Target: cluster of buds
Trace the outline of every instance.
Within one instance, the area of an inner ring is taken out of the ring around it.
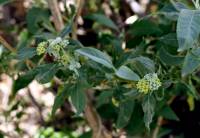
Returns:
[[[148,94],[148,93],[153,91],[158,90],[158,89],[161,85],[161,82],[156,73],[148,73],[150,74],[146,74],[141,80],[140,79],[136,85],[137,88],[139,92],[146,94]]]
[[[39,43],[36,50],[37,54],[37,55],[41,55],[45,53],[47,48],[47,44],[49,43],[45,42],[42,42],[40,43]]]
[[[36,51],[37,51],[37,55],[41,55],[47,52],[48,54],[53,56],[58,62],[64,66],[67,66],[69,70],[70,70],[74,71],[77,76],[78,74],[77,68],[78,70],[81,66],[79,62],[75,60],[75,55],[71,54],[70,53],[65,51],[65,50],[69,44],[69,42],[68,40],[64,40],[60,37],[55,38],[57,39],[50,39],[46,41],[44,41],[38,44]]]
[[[50,39],[46,41],[44,41],[38,44],[38,45],[36,50],[38,55],[41,55],[47,52],[51,55],[52,55],[56,58],[59,58],[60,54],[60,52],[62,52],[64,48],[66,48],[69,43],[69,41],[67,40],[62,40],[62,38],[58,37],[55,39]]]

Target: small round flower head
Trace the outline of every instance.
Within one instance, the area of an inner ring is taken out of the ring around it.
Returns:
[[[137,84],[136,85],[136,86],[139,91],[140,92],[146,94],[150,91],[150,89],[149,82],[147,80],[143,79],[142,79],[140,80],[139,80]]]
[[[61,48],[61,45],[57,44],[55,45],[53,45],[52,48],[55,52],[59,52]]]
[[[148,73],[150,74],[146,74],[143,78],[144,79],[139,80],[139,81],[136,86],[137,86],[137,88],[139,91],[144,93],[147,94],[148,92],[158,90],[158,89],[161,85],[161,82],[156,73]],[[148,84],[148,90],[147,90],[146,86],[147,87]]]
[[[148,82],[149,80],[150,90],[155,91],[153,90],[158,90],[158,89],[161,85],[160,79],[158,77],[156,73],[149,73],[151,74],[147,74],[144,76],[144,80],[145,78]]]
[[[155,79],[154,80],[149,82],[150,88],[152,91],[157,90],[158,90],[158,89],[161,85],[160,79],[157,78]]]
[[[38,56],[39,55],[44,54],[46,52],[47,42],[44,41],[44,42],[39,43],[36,50]]]
[[[155,73],[149,73],[148,75],[147,73],[144,77],[144,79],[149,80],[149,81],[153,79],[158,78],[157,74]]]
[[[67,65],[68,64],[70,60],[70,56],[67,54],[63,54],[60,59],[60,60],[62,64],[63,65]]]
[[[78,77],[79,75],[78,70],[81,66],[81,64],[73,59],[71,60],[70,61],[69,67],[68,65],[69,70],[73,71]]]
[[[72,70],[77,69],[81,67],[81,64],[78,62],[74,60],[71,60],[70,62],[69,69]]]
[[[69,40],[64,40],[60,42],[60,45],[64,48],[68,46],[69,44]]]
[[[50,47],[60,43],[61,41],[62,43],[62,38],[60,37],[55,38],[57,39],[51,39],[49,40],[50,44],[49,47],[50,45]]]
[[[76,62],[75,66],[76,64],[76,68],[80,68],[81,66],[82,65],[78,62]]]

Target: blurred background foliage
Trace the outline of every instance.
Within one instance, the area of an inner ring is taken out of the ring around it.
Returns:
[[[96,90],[92,96],[92,103],[100,117],[103,125],[112,135],[112,137],[121,138],[198,138],[200,129],[199,90],[200,83],[199,74],[199,58],[194,58],[193,54],[199,56],[198,42],[194,44],[197,49],[193,49],[192,54],[185,51],[181,52],[177,51],[180,47],[177,38],[177,22],[181,9],[195,9],[191,0],[181,0],[177,1],[169,0],[58,0],[58,8],[62,15],[62,19],[64,23],[64,29],[58,30],[53,18],[47,0],[0,0],[0,93],[0,138],[8,137],[10,138],[92,138],[92,130],[84,116],[84,113],[77,115],[77,107],[82,111],[82,106],[76,104],[76,101],[85,104],[84,97],[81,93],[72,93],[78,90],[82,90],[91,86]],[[107,53],[103,56],[105,61],[108,53],[114,67],[119,68],[125,64],[142,78],[148,72],[157,72],[163,84],[162,88],[154,94],[157,101],[156,106],[147,105],[155,108],[155,114],[149,131],[143,121],[143,109],[141,105],[142,100],[132,87],[133,84],[126,80],[129,75],[125,76],[125,81],[122,75],[114,76],[113,70],[100,65],[97,59],[93,60],[81,59],[85,63],[81,72],[81,76],[87,78],[87,82],[80,80],[75,83],[71,72],[61,69],[57,72],[57,66],[52,70],[56,71],[49,71],[54,64],[52,64],[53,59],[49,54],[43,57],[36,55],[35,49],[38,43],[44,40],[53,39],[59,36],[66,36],[67,34],[70,45],[74,46],[72,50],[83,46],[96,48]],[[64,86],[51,79],[55,76],[69,84]],[[40,66],[41,61],[49,64],[47,66]],[[200,26],[195,26],[193,30],[199,30]],[[44,74],[47,75],[41,79],[39,77]],[[122,77],[122,80],[118,81],[117,77]],[[36,64],[36,69],[30,70]],[[68,89],[73,92],[67,93]],[[52,117],[51,112],[56,114]],[[80,95],[77,98],[75,94]],[[41,84],[37,82],[46,83]],[[71,99],[68,98],[70,94]]]

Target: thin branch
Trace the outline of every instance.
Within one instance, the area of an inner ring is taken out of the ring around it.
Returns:
[[[49,7],[53,16],[53,20],[55,27],[57,31],[61,31],[64,27],[64,22],[63,24],[62,16],[59,9],[58,2],[57,0],[47,0],[48,4]]]
[[[152,137],[153,138],[157,138],[161,125],[162,127],[163,117],[161,116],[159,116],[157,121],[157,125],[153,132]],[[175,98],[175,96],[171,97],[167,103],[167,105],[170,105],[173,101]]]
[[[93,106],[92,102],[91,95],[93,92],[94,91],[90,89],[86,91],[87,97],[87,105],[84,111],[85,112],[84,114],[87,121],[89,125],[92,129],[93,131],[92,138],[112,138],[112,136],[106,129],[103,125],[101,119],[98,114],[94,107]]]
[[[4,47],[10,51],[15,53],[16,52],[15,48],[13,48],[1,35],[0,38],[0,42]]]
[[[76,36],[77,32],[78,22],[78,18],[79,18],[82,12],[82,9],[85,1],[83,0],[76,0],[77,10],[77,11],[76,15],[75,20],[72,27],[72,37],[73,39],[77,39],[77,34]]]
[[[42,114],[42,108],[38,103],[32,94],[30,89],[28,86],[28,95],[30,98],[32,102],[37,109],[39,113],[40,117],[40,121],[43,125],[45,121],[44,122],[44,118]]]

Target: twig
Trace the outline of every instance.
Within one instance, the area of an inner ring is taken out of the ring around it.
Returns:
[[[62,16],[60,12],[57,0],[47,0],[48,4],[49,7],[53,16],[53,20],[55,27],[57,31],[61,31],[64,27],[64,22],[63,24]]]
[[[89,89],[87,91],[86,89],[87,102],[86,109],[85,107],[84,114],[86,119],[93,132],[92,137],[93,138],[112,138],[112,136],[106,129],[103,125],[101,119],[98,114],[94,107],[93,107],[91,95],[93,92],[93,90]],[[84,4],[84,0],[77,0],[77,4],[76,2],[77,8],[77,12],[74,24],[73,25],[72,37],[73,39],[77,39],[77,23],[78,19],[81,14],[83,5]]]
[[[12,52],[16,53],[14,52],[16,52],[15,48],[14,48],[8,43],[7,42],[1,35],[0,37],[0,43],[6,48]]]
[[[35,99],[31,92],[30,88],[28,86],[28,94],[32,102],[37,109],[39,113],[40,117],[40,121],[43,125],[45,121],[44,122],[44,118],[42,114],[42,108]]]
[[[163,117],[161,116],[159,116],[157,121],[157,125],[153,132],[152,137],[153,138],[157,138],[161,125],[162,127]],[[175,96],[171,97],[167,103],[167,105],[170,105],[173,101],[175,98]]]
[[[72,37],[73,39],[77,39],[77,34],[76,36],[77,33],[78,19],[80,17],[84,3],[84,0],[76,0],[77,9],[76,13],[77,11],[76,15],[75,20],[72,27]]]
[[[94,107],[93,106],[92,102],[91,95],[93,92],[93,90],[89,89],[86,91],[87,97],[87,105],[85,109],[85,113],[84,114],[89,125],[92,129],[93,131],[92,138],[112,138],[112,136],[105,128],[102,123],[101,119],[98,114]]]

